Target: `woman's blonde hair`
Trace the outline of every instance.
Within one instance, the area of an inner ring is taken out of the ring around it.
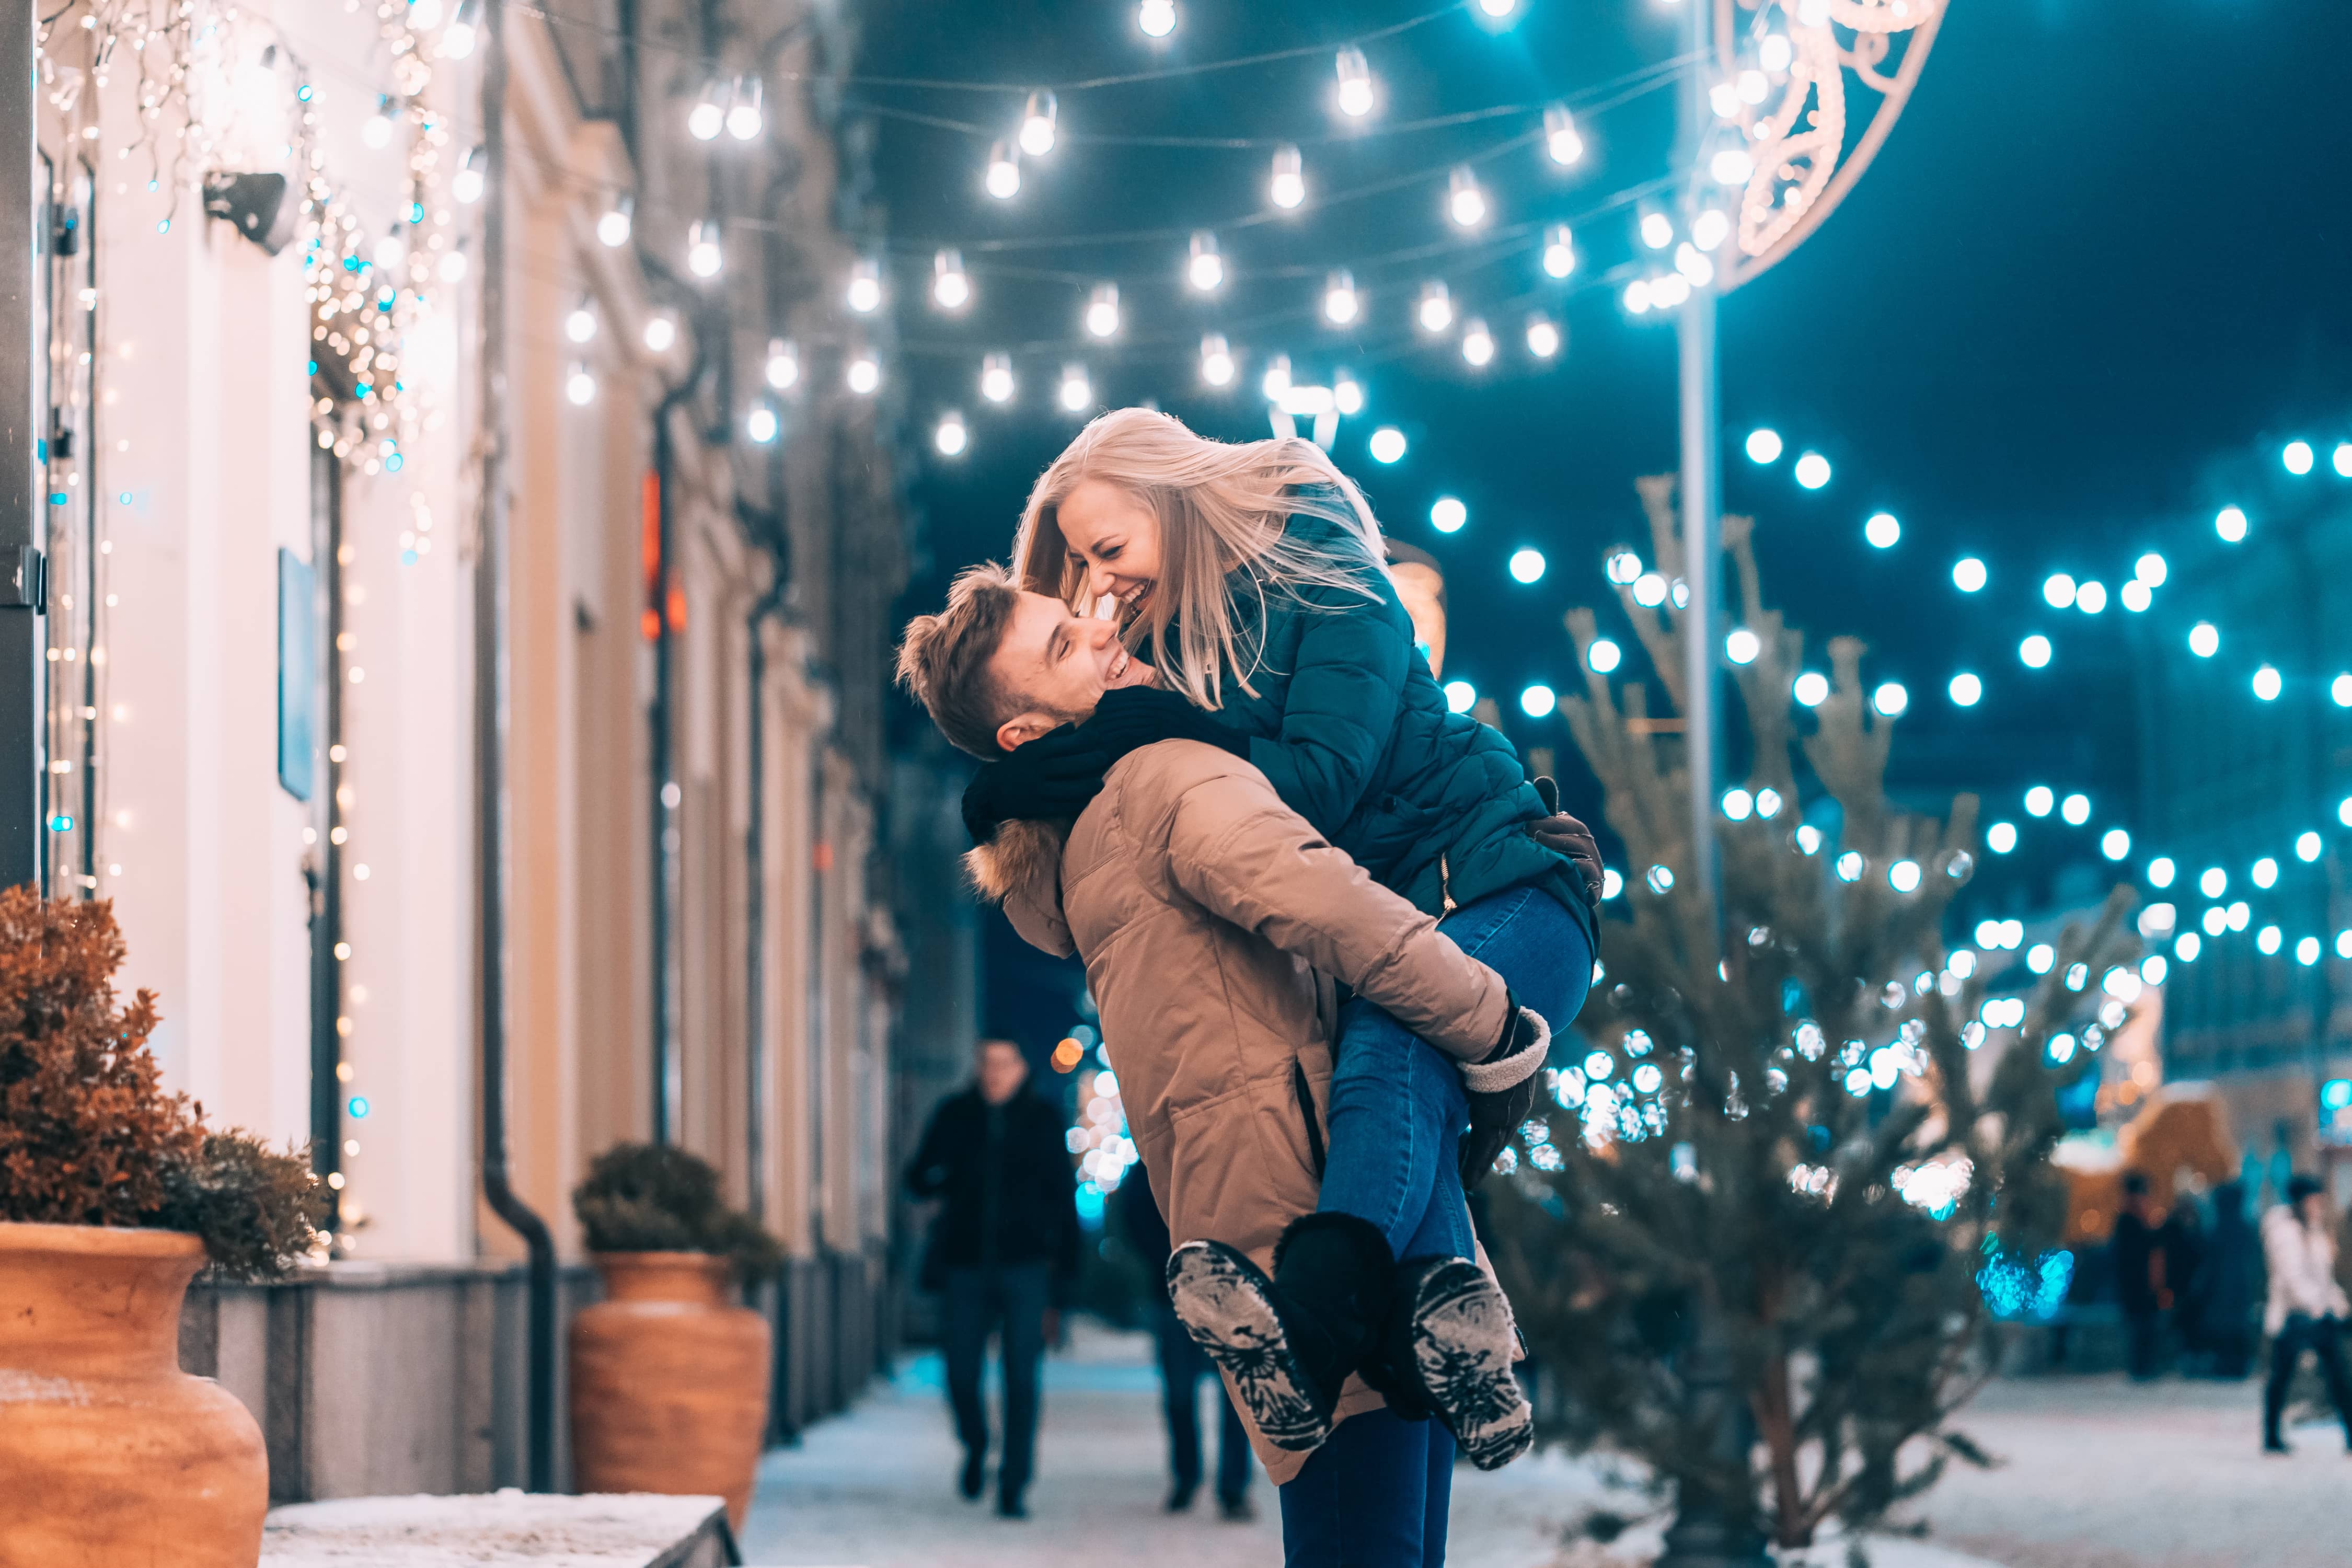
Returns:
[[[1129,647],[1148,652],[1161,674],[1204,709],[1221,708],[1224,669],[1253,697],[1250,676],[1262,667],[1265,599],[1276,595],[1304,604],[1309,589],[1379,597],[1367,574],[1385,571],[1378,526],[1359,489],[1316,444],[1295,437],[1229,445],[1197,436],[1171,415],[1129,407],[1097,416],[1042,474],[1029,497],[1014,543],[1013,565],[1024,589],[1058,596],[1081,614],[1087,611],[1086,568],[1071,558],[1057,510],[1077,486],[1089,479],[1109,483],[1152,513],[1160,528],[1160,574],[1144,611],[1122,629]],[[1310,543],[1286,531],[1294,513],[1307,513],[1334,524],[1334,536]],[[1255,595],[1260,610],[1255,617],[1235,615],[1233,602]]]

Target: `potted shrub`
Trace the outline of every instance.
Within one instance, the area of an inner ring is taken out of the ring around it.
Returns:
[[[734,1529],[743,1526],[766,1425],[772,1339],[764,1318],[730,1301],[733,1284],[772,1274],[782,1261],[780,1245],[756,1221],[721,1203],[718,1174],[708,1163],[675,1146],[620,1144],[595,1160],[572,1198],[606,1296],[574,1317],[570,1331],[572,1430],[575,1483],[581,1492],[650,1492],[724,1497]]]
[[[43,900],[29,887],[0,891],[0,1561],[77,1568],[152,1562],[202,1568],[251,1568],[257,1561],[268,1494],[266,1454],[256,1420],[231,1394],[177,1369],[178,1318],[187,1283],[205,1265],[233,1278],[274,1277],[312,1244],[317,1190],[302,1151],[272,1152],[241,1132],[210,1131],[186,1096],[164,1093],[147,1041],[158,1020],[153,995],[142,991],[119,1007],[112,983],[124,949],[109,903]]]

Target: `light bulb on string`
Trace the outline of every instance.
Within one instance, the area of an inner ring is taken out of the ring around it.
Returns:
[[[1043,157],[1052,151],[1057,139],[1057,103],[1052,90],[1039,89],[1029,94],[1018,132],[1018,142],[1022,152],[1032,158]]]
[[[780,417],[775,408],[763,399],[752,403],[745,416],[745,436],[755,445],[771,445],[778,439],[782,427]]]
[[[1333,389],[1334,411],[1343,416],[1351,416],[1361,412],[1365,405],[1365,395],[1361,384],[1346,372],[1340,372],[1334,377]]]
[[[2040,634],[2032,634],[2021,640],[2019,651],[2021,661],[2030,668],[2045,668],[2052,661],[2053,655],[2053,644],[2047,637]]]
[[[1478,0],[1478,7],[1486,16],[1499,20],[1509,17],[1517,8],[1517,0]]]
[[[1365,58],[1360,50],[1349,47],[1338,52],[1336,62],[1338,86],[1336,101],[1340,112],[1350,119],[1360,119],[1370,114],[1374,107],[1375,96],[1374,88]]]
[[[1271,356],[1261,379],[1261,389],[1264,396],[1270,402],[1279,402],[1293,385],[1291,361],[1286,353]]]
[[[1685,241],[1676,247],[1675,261],[1675,271],[1694,287],[1702,287],[1711,282],[1715,275],[1715,267],[1711,260],[1692,243]]]
[[[1298,148],[1292,144],[1285,144],[1276,148],[1272,157],[1272,172],[1269,189],[1270,200],[1278,207],[1294,210],[1303,203],[1305,196],[1302,157]]]
[[[584,406],[594,399],[597,390],[596,379],[584,363],[575,361],[570,368],[565,384],[567,399],[575,406]]]
[[[958,250],[951,248],[941,248],[935,254],[932,296],[936,304],[943,310],[959,310],[971,299],[971,288]]]
[[[1738,95],[1742,101],[1749,105],[1760,105],[1769,94],[1770,85],[1766,73],[1761,70],[1751,68],[1741,70],[1734,80]]]
[[[1672,221],[1663,210],[1652,206],[1642,213],[1638,220],[1637,230],[1641,243],[1650,250],[1664,250],[1674,243],[1675,232]]]
[[[450,192],[452,199],[461,205],[471,205],[479,201],[484,194],[486,184],[487,159],[485,150],[478,145],[468,151],[451,180]]]
[[[1144,35],[1154,39],[1165,38],[1171,34],[1177,24],[1176,7],[1172,0],[1140,0],[1137,12],[1138,27]]]
[[[1459,227],[1473,228],[1484,223],[1488,214],[1488,205],[1485,194],[1476,182],[1474,173],[1467,165],[1458,165],[1450,173],[1446,209],[1449,219]]]
[[[706,83],[701,95],[688,112],[687,125],[690,136],[699,142],[714,141],[725,127],[726,112],[723,89],[718,79],[713,78]]]
[[[2297,477],[2307,475],[2314,466],[2314,453],[2309,442],[2296,440],[2287,444],[2282,450],[2282,462],[2287,472]]]
[[[1438,279],[1425,282],[1421,292],[1417,314],[1421,327],[1425,332],[1435,333],[1444,331],[1454,321],[1454,310],[1446,285]]]
[[[647,317],[643,331],[643,342],[648,351],[656,353],[666,353],[677,342],[679,321],[674,311],[665,309],[656,311]]]
[[[1980,679],[1972,673],[1961,672],[1951,679],[1948,689],[1951,702],[1959,707],[1973,707],[1981,700],[1982,685]]]
[[[1203,382],[1213,387],[1223,388],[1232,384],[1236,374],[1236,365],[1224,334],[1210,333],[1203,336],[1201,345],[1201,375]]]
[[[575,344],[584,344],[593,339],[598,330],[598,321],[592,299],[584,296],[565,319],[564,328],[567,340]]]
[[[870,395],[877,390],[881,380],[880,362],[870,349],[861,347],[854,351],[845,366],[845,382],[851,392],[859,395]]]
[[[1539,360],[1550,360],[1559,353],[1562,345],[1561,329],[1542,312],[1538,311],[1529,315],[1526,327],[1526,341],[1530,353]]]
[[[1565,104],[1555,104],[1546,108],[1544,119],[1546,148],[1552,162],[1562,166],[1573,165],[1582,158],[1586,147],[1570,110]]]
[[[1192,232],[1185,274],[1189,284],[1196,292],[1213,292],[1222,286],[1225,277],[1224,266],[1214,235],[1207,230]]]
[[[1548,276],[1556,279],[1566,279],[1575,269],[1576,257],[1570,227],[1565,224],[1554,224],[1546,228],[1542,261],[1543,269]]]
[[[759,77],[747,75],[737,79],[725,119],[725,128],[733,140],[748,142],[757,138],[763,129],[762,85]]]
[[[933,439],[935,449],[942,456],[951,458],[960,456],[966,450],[969,440],[969,432],[960,411],[950,409],[943,413],[934,429]]]
[[[723,268],[723,257],[717,223],[700,219],[690,226],[687,259],[688,269],[695,276],[707,280],[717,277]]]
[[[2248,530],[2247,514],[2239,507],[2230,506],[2222,509],[2217,513],[2214,525],[2217,534],[2223,542],[2234,543],[2245,539]]]
[[[441,58],[456,60],[470,58],[477,46],[478,33],[479,0],[466,0],[459,6],[453,19],[442,36],[437,51]]]
[[[1368,451],[1374,460],[1386,465],[1399,462],[1406,454],[1408,444],[1403,433],[1394,426],[1384,426],[1375,429],[1368,442]]]
[[[778,391],[789,390],[798,383],[800,376],[800,364],[796,346],[789,338],[774,337],[769,342],[764,370],[765,377],[769,385]]]
[[[985,354],[980,382],[980,390],[984,399],[992,404],[1003,405],[1012,400],[1015,394],[1016,386],[1009,354],[1001,352]]]
[[[1058,402],[1064,410],[1070,413],[1081,413],[1093,404],[1094,396],[1084,365],[1073,363],[1065,364],[1057,395]]]
[[[1637,278],[1628,283],[1622,296],[1623,307],[1631,315],[1644,315],[1653,308],[1650,281],[1646,279]]]
[[[1755,165],[1752,154],[1743,148],[1727,148],[1717,152],[1710,160],[1709,173],[1717,184],[1726,186],[1738,186],[1747,184],[1754,174]]]
[[[1750,460],[1759,465],[1769,465],[1778,460],[1784,449],[1784,441],[1778,432],[1769,427],[1758,427],[1750,432],[1744,443],[1744,451]]]
[[[1827,458],[1820,454],[1809,451],[1800,456],[1792,468],[1793,476],[1801,487],[1810,489],[1820,489],[1831,482],[1832,468]]]
[[[1441,496],[1433,504],[1430,513],[1431,524],[1438,532],[1451,534],[1458,531],[1467,524],[1467,510],[1465,502],[1454,496]]]
[[[2148,585],[2143,582],[2136,579],[2123,584],[2116,596],[2126,610],[2135,613],[2144,613],[2151,607],[2153,596]]]
[[[1108,339],[1119,331],[1120,316],[1117,284],[1104,281],[1093,287],[1082,319],[1086,331],[1097,339]]]
[[[854,262],[845,296],[846,305],[853,312],[869,314],[877,310],[881,302],[882,293],[878,263],[872,258],[859,258]]]
[[[1690,242],[1701,252],[1711,252],[1719,247],[1729,236],[1731,226],[1729,216],[1719,207],[1709,206],[1702,209],[1693,217]]]
[[[387,146],[392,138],[396,110],[394,98],[388,94],[378,94],[374,110],[362,124],[360,133],[364,145],[373,150],[379,150]]]
[[[1495,342],[1483,319],[1474,317],[1467,320],[1461,345],[1462,357],[1472,366],[1482,368],[1491,362],[1495,353]]]
[[[609,248],[616,248],[629,242],[633,229],[634,198],[623,194],[598,216],[595,233],[599,242]]]
[[[1785,34],[1770,32],[1766,34],[1759,47],[1759,63],[1765,71],[1777,74],[1788,70],[1793,62],[1793,45]]]
[[[1359,313],[1360,302],[1349,271],[1339,268],[1328,275],[1322,300],[1322,313],[1327,322],[1336,325],[1345,325],[1355,321]]]
[[[985,188],[989,195],[999,200],[1010,199],[1018,193],[1021,184],[1019,166],[1013,145],[1004,140],[992,143],[985,177]]]
[[[1866,521],[1864,531],[1866,542],[1875,549],[1889,549],[1899,541],[1901,533],[1900,522],[1893,514],[1882,511],[1873,515]]]
[[[1737,87],[1732,81],[1727,79],[1714,82],[1708,89],[1709,106],[1717,118],[1727,121],[1738,120],[1741,110],[1741,103]]]
[[[2352,478],[2352,442],[2341,442],[2334,448],[2331,455],[2331,466],[2339,477]]]
[[[1983,561],[1974,557],[1964,557],[1955,564],[1952,572],[1953,584],[1962,592],[1971,594],[1983,590],[1988,581],[1988,572]]]
[[[2210,658],[2217,653],[2220,644],[2220,633],[2211,623],[2200,622],[2192,626],[2188,637],[2190,651],[2200,658]]]

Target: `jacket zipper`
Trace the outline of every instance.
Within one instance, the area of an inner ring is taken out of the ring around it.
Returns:
[[[1305,1121],[1310,1162],[1317,1179],[1320,1181],[1325,1173],[1326,1158],[1323,1136],[1312,1098],[1310,1085],[1302,1063],[1294,1058],[1293,1068],[1294,1091]]]

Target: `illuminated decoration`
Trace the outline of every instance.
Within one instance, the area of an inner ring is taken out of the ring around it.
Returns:
[[[2198,622],[2190,630],[2188,640],[2190,650],[2200,658],[2211,658],[2219,651],[2220,635],[2217,627],[2207,622]]]
[[[1797,702],[1806,707],[1819,707],[1830,695],[1830,683],[1826,677],[1816,671],[1805,671],[1797,676],[1792,684],[1792,695]]]
[[[2287,444],[2282,451],[2282,462],[2287,472],[2297,477],[2307,475],[2314,466],[2314,453],[2310,444],[2300,439]]]
[[[1064,366],[1057,395],[1058,405],[1066,412],[1080,413],[1092,406],[1094,396],[1086,369],[1082,364],[1072,363]]]
[[[597,390],[597,384],[594,377],[584,363],[575,362],[572,366],[567,376],[565,386],[567,400],[576,406],[584,406],[594,400]]]
[[[1431,333],[1442,332],[1451,325],[1454,318],[1453,307],[1445,283],[1436,280],[1431,280],[1423,284],[1417,310],[1417,319],[1423,331]]]
[[[854,352],[845,365],[845,383],[851,392],[859,395],[870,395],[879,388],[881,375],[879,362],[871,350],[862,348]]]
[[[1614,671],[1622,663],[1622,649],[1612,639],[1597,638],[1586,648],[1586,663],[1594,672],[1604,675]]]
[[[882,294],[878,263],[870,258],[860,258],[854,262],[845,295],[845,302],[852,311],[861,314],[871,314],[881,305]]]
[[[1543,313],[1539,311],[1530,314],[1526,326],[1526,339],[1529,353],[1538,360],[1549,360],[1558,354],[1562,345],[1561,329]]]
[[[1784,449],[1783,438],[1775,431],[1767,427],[1759,427],[1749,434],[1744,445],[1744,450],[1750,460],[1760,465],[1768,465],[1778,460]]]
[[[726,109],[722,89],[715,77],[707,82],[699,97],[688,114],[687,126],[689,135],[698,141],[708,142],[715,140],[724,128]]]
[[[1531,718],[1541,719],[1552,713],[1557,706],[1557,694],[1550,687],[1540,684],[1533,684],[1524,689],[1520,695],[1520,705],[1523,712]]]
[[[1874,548],[1885,549],[1890,548],[1900,540],[1901,531],[1899,521],[1890,513],[1881,511],[1872,516],[1865,523],[1864,535],[1867,542]]]
[[[678,331],[678,321],[674,311],[665,309],[654,312],[647,317],[643,331],[643,342],[648,351],[656,353],[666,353],[676,344]]]
[[[1328,323],[1342,325],[1355,321],[1361,305],[1350,272],[1340,268],[1328,274],[1322,302],[1322,315]]]
[[[2331,457],[2331,466],[2339,477],[2352,478],[2352,442],[2341,442],[2333,450]]]
[[[1554,224],[1546,228],[1541,267],[1547,275],[1555,279],[1566,279],[1575,269],[1576,257],[1571,231],[1567,224]]]
[[[1402,459],[1406,454],[1407,441],[1402,431],[1392,426],[1381,426],[1374,431],[1368,443],[1368,450],[1374,459],[1383,464],[1392,464]]]
[[[1008,200],[1018,193],[1021,185],[1021,176],[1017,158],[1012,142],[1000,141],[992,144],[984,178],[984,188],[989,195],[998,200]]]
[[[1703,209],[1694,217],[1691,226],[1691,243],[1702,252],[1714,252],[1721,247],[1730,233],[1730,220],[1721,208],[1710,205]]]
[[[1546,569],[1546,561],[1541,552],[1532,548],[1522,548],[1511,556],[1508,564],[1509,573],[1513,579],[1524,584],[1531,584],[1542,577]]]
[[[770,340],[765,364],[765,378],[772,388],[778,391],[788,390],[797,384],[801,374],[797,346],[789,339],[779,337]]]
[[[1057,140],[1057,106],[1055,95],[1051,90],[1041,89],[1029,95],[1019,127],[1017,139],[1021,153],[1032,158],[1042,158],[1052,151]]]
[[[1495,353],[1495,342],[1483,319],[1473,317],[1466,321],[1461,348],[1464,359],[1474,367],[1482,368],[1491,362]]]
[[[1953,583],[1961,592],[1972,594],[1981,591],[1988,582],[1988,572],[1984,563],[1979,558],[1966,557],[1956,563],[1952,572]]]
[[[581,301],[565,318],[564,330],[567,340],[575,344],[585,344],[595,337],[599,326],[592,299],[583,296]]]
[[[1288,354],[1277,354],[1272,356],[1261,379],[1261,391],[1267,401],[1278,403],[1289,390],[1292,384],[1291,363]]]
[[[1223,334],[1209,333],[1202,338],[1201,348],[1201,378],[1209,385],[1221,388],[1232,384],[1237,374],[1236,363]]]
[[[1360,119],[1370,114],[1375,106],[1375,90],[1364,56],[1358,48],[1349,47],[1339,51],[1336,59],[1337,88],[1336,103],[1340,112],[1349,118]]]
[[[2264,701],[2274,700],[2281,695],[2283,681],[2279,671],[2272,666],[2264,665],[2255,670],[2251,681],[2252,689],[2256,698]]]
[[[1882,715],[1890,719],[1898,717],[1907,709],[1908,701],[1907,690],[1898,682],[1887,681],[1878,687],[1873,696],[1873,707]]]
[[[1486,221],[1489,211],[1487,199],[1468,165],[1458,165],[1450,173],[1446,209],[1448,216],[1456,226],[1467,229],[1477,227]]]
[[[1751,163],[1740,193],[1735,237],[1718,287],[1726,293],[1758,277],[1798,247],[1835,208],[1869,166],[1900,116],[1926,63],[1947,7],[1940,0],[1759,0],[1755,22],[1777,57],[1784,47],[1789,57],[1785,68],[1747,68],[1734,78],[1733,101],[1714,100],[1718,112],[1728,107],[1719,133],[1738,144]],[[1866,125],[1848,147],[1852,101],[1866,91],[1878,97]],[[1781,13],[1780,28],[1770,26],[1775,9]]]
[[[1430,515],[1431,525],[1441,532],[1449,534],[1458,531],[1467,523],[1466,505],[1457,498],[1444,495],[1432,505]]]
[[[1194,290],[1204,293],[1213,292],[1222,286],[1225,279],[1225,268],[1213,234],[1208,231],[1194,231],[1190,239],[1190,251],[1186,270],[1187,282]]]
[[[629,242],[633,230],[634,200],[625,195],[619,197],[599,216],[596,226],[596,235],[600,243],[610,248],[616,248]]]
[[[1172,0],[1140,0],[1137,14],[1138,27],[1146,37],[1157,39],[1171,36],[1177,24],[1176,7]]]
[[[2086,795],[2078,793],[2069,795],[2060,805],[2061,818],[2070,826],[2080,826],[2086,823],[2091,814],[2091,803]]]
[[[969,434],[961,412],[950,409],[942,415],[934,431],[933,441],[935,448],[940,455],[950,458],[961,456],[967,449]]]
[[[2223,508],[2217,513],[2214,525],[2218,536],[2226,542],[2237,543],[2245,538],[2248,531],[2248,515],[2240,508],[2232,506]]]
[[[1351,416],[1361,412],[1365,404],[1365,395],[1361,385],[1344,371],[1335,376],[1332,391],[1334,410],[1339,415]]]
[[[941,248],[935,254],[932,299],[940,308],[951,311],[960,310],[971,300],[972,293],[968,275],[964,269],[959,251],[953,248]]]
[[[2032,634],[2021,640],[2019,651],[2021,661],[2029,668],[2046,668],[2052,661],[2053,651],[2051,640],[2045,635]]]
[[[2045,580],[2042,592],[2045,601],[2053,608],[2065,608],[2072,605],[2075,599],[2076,586],[2075,580],[2066,574],[2056,574]]]
[[[1094,286],[1082,319],[1086,331],[1096,339],[1108,339],[1117,334],[1121,325],[1118,287],[1115,283],[1104,282]]]
[[[1664,211],[1653,207],[1642,213],[1638,221],[1637,231],[1641,243],[1651,250],[1664,250],[1674,243],[1675,232],[1672,221]]]
[[[690,226],[687,256],[688,269],[696,277],[706,279],[716,278],[723,268],[723,256],[717,224],[707,221],[698,221]]]
[[[1446,682],[1443,689],[1449,710],[1454,713],[1467,713],[1475,704],[1477,693],[1475,687],[1466,680],[1457,679]]]
[[[1563,166],[1574,165],[1583,157],[1585,144],[1570,110],[1565,105],[1555,104],[1546,109],[1544,118],[1545,142],[1548,153],[1554,163]]]
[[[1958,707],[1974,707],[1982,698],[1982,684],[1980,679],[1972,673],[1961,672],[1952,677],[1948,689],[1950,700]]]
[[[1305,199],[1302,156],[1298,148],[1292,144],[1283,144],[1273,153],[1269,195],[1275,205],[1286,210],[1297,208]]]
[[[745,416],[745,436],[755,445],[772,445],[779,438],[782,430],[781,420],[774,407],[764,400],[753,402]]]
[[[1808,489],[1820,489],[1828,484],[1832,477],[1832,468],[1827,458],[1816,452],[1806,452],[1798,458],[1792,470],[1798,484]]]
[[[1016,385],[1008,353],[990,353],[984,358],[979,387],[985,401],[999,405],[1008,403],[1015,395]]]
[[[2013,853],[2018,842],[2018,830],[2013,824],[2003,821],[1991,824],[1987,830],[1986,839],[1988,847],[1997,854]]]
[[[758,138],[764,128],[762,107],[762,84],[757,76],[745,76],[736,79],[725,120],[725,127],[730,136],[739,142],[750,142]]]
[[[1744,666],[1753,663],[1761,651],[1761,640],[1754,631],[1745,626],[1736,626],[1727,633],[1725,639],[1725,656],[1732,664]]]

